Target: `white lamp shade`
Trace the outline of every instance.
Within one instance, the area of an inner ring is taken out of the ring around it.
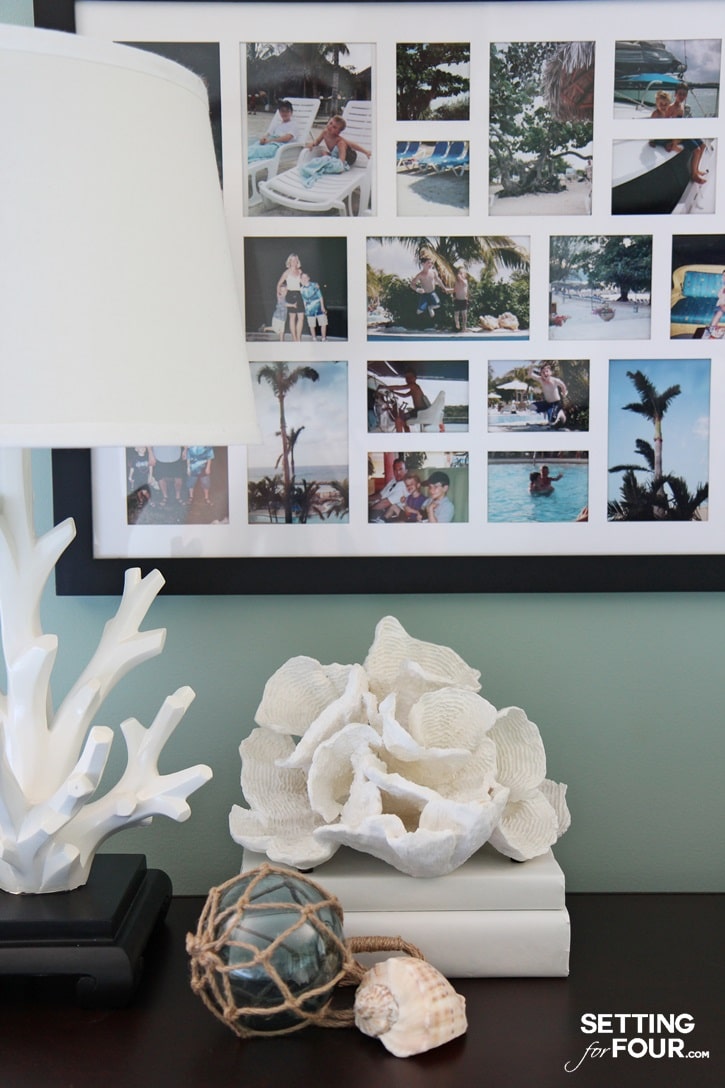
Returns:
[[[237,289],[231,259],[203,81],[184,68],[149,53],[74,35],[4,26],[0,30],[0,444],[6,446],[95,446],[147,444],[236,444],[258,439]]]

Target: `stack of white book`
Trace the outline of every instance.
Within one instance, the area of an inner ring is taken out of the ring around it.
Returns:
[[[513,862],[486,845],[463,865],[446,876],[428,879],[409,877],[375,858],[343,847],[327,863],[306,874],[339,899],[344,911],[345,937],[368,936],[400,937],[418,946],[429,961],[448,977],[564,977],[569,971],[570,925],[565,903],[565,877],[552,852],[522,863]],[[243,857],[243,870],[254,869],[268,859],[245,849]]]

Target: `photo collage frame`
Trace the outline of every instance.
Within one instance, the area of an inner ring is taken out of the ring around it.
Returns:
[[[716,423],[725,383],[725,232],[717,232],[721,212],[722,42],[714,32],[715,0],[658,10],[654,40],[652,0],[627,5],[627,40],[622,37],[619,1],[460,3],[446,4],[446,35],[437,9],[394,3],[151,3],[77,0],[74,29],[159,52],[193,68],[207,83],[232,252],[243,306],[247,355],[263,438],[259,447],[103,449],[92,452],[93,560],[155,559],[245,571],[229,583],[254,593],[255,575],[264,565],[314,561],[328,588],[362,590],[357,577],[338,573],[357,564],[369,574],[393,563],[381,585],[413,592],[419,574],[446,560],[442,588],[466,589],[465,569],[471,588],[567,589],[567,570],[578,588],[621,588],[616,571],[654,566],[660,573],[650,587],[687,581],[686,560],[714,573],[725,550],[723,436]]]

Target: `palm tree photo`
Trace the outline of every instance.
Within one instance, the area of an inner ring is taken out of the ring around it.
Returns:
[[[349,520],[348,478],[349,474],[347,362],[323,361],[314,366],[277,361],[250,363],[262,441],[247,448],[248,483],[247,487],[248,515],[251,523],[298,525],[309,523],[325,524]]]
[[[285,403],[288,393],[301,379],[317,382],[320,374],[313,368],[308,366],[299,366],[291,369],[287,363],[277,362],[262,366],[257,372],[257,383],[264,381],[268,383],[279,406],[279,437],[281,437],[281,453],[278,460],[281,464],[283,477],[283,491],[282,495],[286,523],[292,524],[293,489],[294,485],[293,452],[299,432],[288,431],[285,409]]]
[[[660,391],[649,374],[640,369],[626,370],[624,375],[638,393],[638,399],[617,406],[651,425],[651,438],[637,437],[634,441],[634,451],[642,460],[638,463],[616,463],[609,468],[610,474],[622,474],[619,495],[610,497],[607,510],[609,521],[697,521],[705,519],[709,485],[698,476],[693,484],[683,474],[683,469],[701,471],[707,468],[707,407],[705,382],[710,373],[708,360],[660,361],[649,364],[665,375],[677,368],[686,376],[688,394],[698,393],[700,397],[681,402],[684,381],[670,384]],[[683,462],[672,471],[665,471],[664,419],[671,408],[673,412],[673,430],[677,455]],[[624,366],[623,361],[612,361],[612,373]],[[675,408],[682,404],[682,412],[676,424],[674,418]]]
[[[427,331],[456,331],[452,291],[458,275],[462,270],[468,283],[470,324],[476,325],[480,314],[500,315],[506,312],[514,316],[516,329],[527,330],[529,325],[529,239],[525,237],[493,236],[392,236],[368,239],[367,282],[369,311],[381,307],[390,314],[391,334],[420,331],[421,323],[431,326]],[[418,311],[416,294],[411,288],[411,282],[426,260],[431,261],[442,285],[438,290],[440,306],[433,322]]]

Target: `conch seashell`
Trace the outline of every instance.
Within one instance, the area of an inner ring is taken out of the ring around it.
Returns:
[[[364,976],[356,992],[354,1004],[355,1025],[365,1034],[379,1038],[388,1051],[398,1057],[406,1057],[425,1052],[466,1033],[465,997],[457,993],[445,977],[427,961],[411,957],[393,957],[373,966]]]

